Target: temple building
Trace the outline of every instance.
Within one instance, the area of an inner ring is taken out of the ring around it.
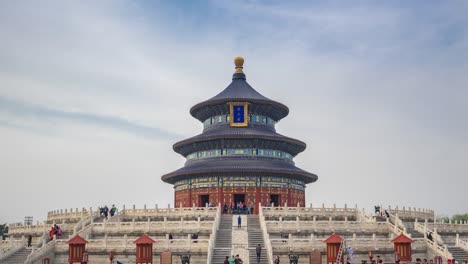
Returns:
[[[317,181],[317,176],[295,166],[294,157],[305,150],[306,146],[304,142],[284,136],[276,132],[275,125],[289,113],[288,107],[278,102],[269,99],[258,92],[248,84],[243,68],[244,58],[238,57],[234,60],[236,69],[231,82],[221,93],[192,107],[190,111],[191,115],[203,123],[203,129],[202,133],[174,144],[173,149],[187,159],[184,167],[161,177],[163,181],[174,185],[175,193],[175,207],[205,206],[208,202],[214,205],[221,204],[244,203],[248,205],[254,203],[257,211],[258,204],[267,205],[271,203],[275,205],[305,206],[305,185]]]

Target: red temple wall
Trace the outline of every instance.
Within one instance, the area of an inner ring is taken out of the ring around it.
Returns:
[[[305,192],[303,191],[290,188],[279,188],[257,187],[214,187],[212,188],[204,188],[190,189],[175,191],[175,203],[177,207],[190,207],[194,204],[197,206],[202,206],[200,203],[201,199],[201,195],[209,195],[209,200],[215,207],[219,202],[223,206],[225,202],[229,207],[234,201],[234,194],[245,194],[245,202],[248,206],[253,202],[255,205],[255,212],[257,212],[259,202],[263,205],[270,205],[270,195],[279,195],[279,202],[280,206],[284,206],[285,203],[291,207],[299,205],[303,207],[305,204]]]

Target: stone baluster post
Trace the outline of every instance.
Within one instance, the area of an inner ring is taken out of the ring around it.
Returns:
[[[355,241],[356,239],[356,233],[353,233],[352,240]]]
[[[126,233],[124,236],[124,246],[123,244],[124,249],[127,249],[128,239],[128,237]]]
[[[151,219],[149,216],[147,219],[147,231],[149,234],[151,227]]]
[[[104,241],[103,239],[104,244],[104,248],[108,249],[107,248],[107,242],[108,236],[106,233],[104,236]]]
[[[131,226],[132,233],[133,232],[135,231],[135,219],[133,216]]]
[[[300,231],[301,229],[300,223],[300,219],[299,216],[296,216],[296,230]]]
[[[167,230],[167,216],[164,216],[163,221],[163,229],[166,230]]]
[[[456,237],[455,244],[458,248],[459,244],[459,235],[457,232]]]
[[[200,229],[201,227],[201,218],[202,217],[198,216],[197,221],[197,229]]]
[[[190,252],[191,250],[191,241],[192,243],[191,238],[191,234],[188,234],[188,240],[187,238],[188,243],[187,247]]]
[[[288,235],[288,248],[292,248],[292,243],[293,245],[292,240],[292,235],[290,232]]]

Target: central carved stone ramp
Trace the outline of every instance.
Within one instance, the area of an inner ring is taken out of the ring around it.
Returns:
[[[26,260],[28,255],[31,253],[32,249],[30,248],[22,248],[24,249],[19,250],[9,257],[1,262],[1,263],[10,264],[24,264],[24,263]]]
[[[247,227],[248,233],[249,255],[249,263],[252,264],[260,263],[261,264],[268,264],[267,254],[264,243],[262,231],[260,227],[258,215],[248,215],[248,223]],[[259,243],[262,247],[261,256],[260,262],[257,262],[256,247]]]
[[[447,248],[450,253],[452,253],[453,258],[460,263],[464,262],[462,261],[468,260],[468,252],[464,251],[462,248],[455,246],[448,246]]]
[[[222,215],[220,224],[219,229],[217,232],[215,244],[211,264],[220,264],[224,263],[225,257],[231,255],[232,239],[232,215]]]

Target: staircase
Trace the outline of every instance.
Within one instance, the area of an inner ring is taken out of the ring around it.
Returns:
[[[247,229],[248,233],[249,255],[249,263],[252,264],[258,263],[263,264],[268,264],[267,254],[264,243],[262,231],[259,222],[259,215],[248,215],[248,222]],[[260,262],[257,262],[256,247],[259,243],[262,247],[261,256]]]
[[[414,223],[412,222],[403,222],[404,227],[405,225],[406,231],[407,233],[411,234],[411,238],[414,239],[422,239],[424,238],[424,234],[414,229]]]
[[[459,263],[463,263],[463,261],[468,260],[468,252],[464,251],[462,248],[455,246],[449,246],[447,247],[449,252],[452,253],[453,258]]]
[[[24,248],[16,252],[12,255],[6,259],[1,261],[2,264],[24,264],[28,255],[31,253],[32,249],[30,248]]]
[[[219,229],[217,232],[216,237],[213,253],[211,264],[223,264],[226,256],[231,256],[232,239],[232,215],[222,215],[221,217]]]

